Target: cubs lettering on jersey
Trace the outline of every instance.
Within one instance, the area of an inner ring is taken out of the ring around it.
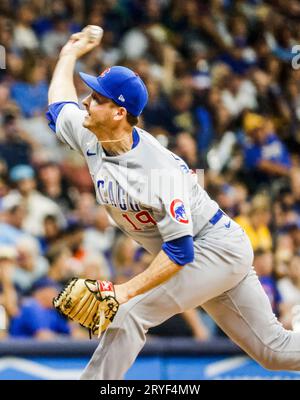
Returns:
[[[118,182],[115,182],[111,180],[105,179],[99,179],[97,183],[98,194],[100,198],[103,205],[111,205],[118,208],[123,211],[129,211],[127,210],[136,211],[140,211],[141,209],[138,203],[131,197],[125,191]]]

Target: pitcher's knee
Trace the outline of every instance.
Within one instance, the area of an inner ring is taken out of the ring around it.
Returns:
[[[270,349],[270,350],[265,351],[257,360],[258,363],[263,367],[268,370],[274,370],[272,371],[281,370],[289,370],[290,368],[288,367],[289,363],[287,357],[285,357],[283,353],[278,351],[275,351]]]

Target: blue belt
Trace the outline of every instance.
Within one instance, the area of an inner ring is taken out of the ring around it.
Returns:
[[[212,225],[214,225],[221,219],[224,214],[225,216],[225,214],[220,208],[216,213],[209,221]]]

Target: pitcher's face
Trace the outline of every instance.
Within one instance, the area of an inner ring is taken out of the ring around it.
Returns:
[[[98,130],[102,128],[109,129],[114,125],[114,119],[113,119],[115,112],[118,107],[113,101],[93,91],[93,92],[84,99],[83,102],[87,112],[83,124],[84,127],[92,131]]]

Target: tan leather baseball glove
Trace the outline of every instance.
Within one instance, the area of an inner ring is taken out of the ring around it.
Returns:
[[[87,279],[72,278],[70,281],[53,301],[53,305],[58,311],[72,320],[89,329],[90,333],[96,335],[100,336],[101,332],[105,331],[114,318],[118,310],[119,304],[115,296],[114,285],[108,281],[93,280]]]

